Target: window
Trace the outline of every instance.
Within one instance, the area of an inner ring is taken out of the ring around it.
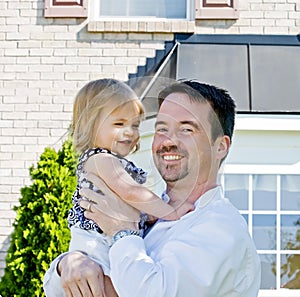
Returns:
[[[45,4],[44,15],[46,17],[75,17],[86,18],[87,16],[87,0],[45,0]]]
[[[261,293],[264,291],[283,288],[290,289],[300,289],[300,284],[299,280],[300,274],[300,174],[272,173],[266,174],[266,166],[257,166],[257,173],[247,173],[247,166],[241,165],[239,172],[224,173],[221,177],[221,182],[224,188],[225,196],[238,208],[248,224],[250,233],[256,245],[261,260],[262,270]]]
[[[139,17],[156,18],[179,19],[184,19],[188,18],[188,1],[184,0],[113,0],[115,1],[107,0],[102,0],[97,2],[99,3],[98,12],[100,17],[127,17],[134,18]]]

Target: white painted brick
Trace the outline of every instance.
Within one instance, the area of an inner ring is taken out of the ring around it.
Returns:
[[[71,73],[66,73],[65,75],[65,79],[68,80],[85,80],[85,81],[89,80],[89,73],[87,72],[77,72],[79,71]]]
[[[12,172],[13,172],[13,176],[16,177],[27,177],[28,175],[28,170],[26,169],[13,169]]]
[[[14,219],[16,218],[16,214],[15,211],[11,210],[0,210],[0,218]],[[2,200],[2,195],[0,195],[0,199]]]
[[[153,40],[169,41],[172,41],[174,38],[174,34],[170,33],[157,33],[159,34],[154,34],[153,36]]]
[[[25,65],[21,65],[17,64],[19,65],[5,65],[4,67],[4,71],[7,72],[25,72],[27,71],[27,67],[29,66]]]
[[[0,128],[7,128],[11,127],[9,128],[13,127],[13,121],[11,120],[2,120],[1,118],[0,124]]]
[[[7,136],[1,135],[0,139],[0,143],[1,145],[5,144],[9,144],[13,143],[13,136]]]
[[[27,113],[27,119],[32,120],[49,120],[51,117],[51,113],[47,112],[29,112],[31,113]]]
[[[62,57],[69,56],[76,56],[78,51],[77,49],[64,49],[58,48],[60,49],[54,49],[53,54],[53,56],[64,56]]]
[[[1,152],[0,150],[0,161],[3,160],[11,159],[12,157],[12,152]]]
[[[56,137],[39,137],[38,140],[38,144],[40,145],[49,146],[51,144],[55,144],[58,140],[58,138]]]
[[[265,27],[264,30],[264,34],[288,34],[288,28],[286,27]]]
[[[24,112],[7,112],[2,114],[2,118],[5,120],[12,120],[17,119],[15,120],[24,119],[26,118],[26,113]]]
[[[66,61],[65,57],[42,57],[41,59],[41,63],[44,64],[64,64]]]
[[[52,103],[52,98],[51,96],[41,95],[30,95],[28,99],[27,98],[29,104],[30,103],[40,104],[47,103],[45,104],[49,103]]]
[[[46,40],[44,41],[54,40],[54,33],[44,32],[34,32],[30,34],[30,39],[35,40]],[[27,39],[29,39],[28,37]]]
[[[89,64],[89,58],[87,57],[66,57],[66,63],[71,65],[74,64]]]
[[[112,57],[119,56],[127,56],[127,49],[103,49],[103,56],[108,56]]]
[[[67,42],[63,40],[64,41],[50,40],[52,39],[48,40],[42,41],[42,48],[66,48],[67,46]]]
[[[18,41],[18,47],[21,48],[29,48],[27,49],[34,48],[39,48],[43,47],[40,45],[42,45],[41,41],[27,40],[23,40],[25,41]]]
[[[14,146],[15,144],[19,145],[22,144],[24,145],[29,144],[33,144],[37,143],[37,139],[33,137],[29,137],[23,136],[25,137],[15,137],[14,140]],[[27,131],[26,134],[27,136]]]
[[[143,49],[129,49],[128,52],[128,57],[137,57],[141,56],[150,57],[154,57],[155,55],[155,51],[152,49],[145,48]],[[136,63],[131,63],[134,64]]]
[[[290,19],[294,19],[299,20],[300,18],[300,11],[296,11],[298,12],[289,12],[288,15],[289,20]]]
[[[74,40],[76,39],[76,35],[68,33],[69,32],[63,33],[65,32],[58,32],[54,33],[54,40]]]
[[[265,11],[264,13],[264,17],[267,18],[272,18],[276,19],[283,18],[281,19],[287,18],[288,14],[287,12],[283,11]]]
[[[53,49],[49,48],[38,48],[36,49],[30,49],[29,52],[29,56],[39,56],[37,57],[44,56],[52,56],[53,54]]]
[[[10,144],[8,145],[1,145],[0,150],[0,151],[5,153],[16,152],[24,152],[24,145],[14,145]]]
[[[28,65],[35,64],[40,64],[41,60],[40,57],[31,57],[27,56],[25,57],[18,57],[16,61],[19,64],[24,64]]]
[[[29,144],[33,144],[35,140],[35,138],[31,136],[41,137],[39,136],[48,136],[49,134],[49,129],[35,128],[31,128],[33,129],[26,129],[26,131],[25,135],[26,135],[25,139],[30,139],[33,141],[29,142]],[[28,137],[29,136],[31,137]]]
[[[0,80],[14,80],[15,78],[15,74],[13,73],[8,73],[0,72]]]
[[[62,127],[63,126],[62,124],[64,123],[57,121],[39,121],[38,126],[40,128],[53,128],[57,129]]]
[[[275,21],[276,26],[281,27],[281,26],[286,27],[292,27],[296,26],[296,24],[295,20],[291,19],[288,20],[284,19],[280,19]]]
[[[60,137],[66,133],[67,131],[64,129],[51,129],[50,132],[50,136],[55,137]]]
[[[255,27],[258,26],[274,26],[275,24],[275,20],[273,19],[254,19],[252,20],[251,21],[251,25]]]
[[[37,121],[21,120],[14,120],[14,128],[33,128],[37,127],[38,123]]]
[[[114,58],[112,57],[104,57],[96,56],[98,57],[92,57],[90,60],[90,62],[92,65],[96,65],[94,64],[100,65],[97,67],[101,67],[102,64],[113,64],[114,60]]]
[[[264,12],[262,11],[241,11],[240,14],[240,18],[243,19],[250,19],[257,18],[261,19],[264,18]]]
[[[26,152],[15,152],[12,154],[12,158],[16,160],[23,160],[27,161],[30,160],[34,161],[35,157],[32,153]]]
[[[3,102],[0,106],[0,111],[3,112],[13,112],[14,110],[15,105],[13,104],[3,104],[6,102]],[[5,99],[6,98],[7,100],[7,96],[6,96],[2,99]]]
[[[6,40],[16,41],[17,40],[28,40],[30,35],[30,33],[12,33],[8,32],[6,35]]]
[[[50,72],[40,73],[41,80],[63,80],[64,78],[64,73]]]
[[[138,64],[138,62],[139,58],[135,57],[116,57],[115,60],[115,64],[118,65],[125,65]]]
[[[120,65],[103,65],[102,68],[104,73],[116,73],[125,72],[126,70],[126,66]]]
[[[131,40],[150,40],[154,39],[151,37],[153,37],[152,33],[129,33],[128,35],[128,39]]]
[[[243,34],[263,34],[264,32],[264,28],[262,27],[241,27],[239,30],[240,33]]]
[[[275,4],[275,10],[280,11],[295,11],[295,5],[294,3],[288,4],[284,3],[286,4]]]
[[[18,112],[25,111],[23,112],[30,111],[37,111],[39,110],[39,106],[38,106],[34,104],[30,104],[26,103],[28,104],[15,104],[15,110],[16,112],[20,111]]]
[[[39,110],[42,112],[62,112],[63,108],[63,105],[61,104],[43,104],[39,105]]]

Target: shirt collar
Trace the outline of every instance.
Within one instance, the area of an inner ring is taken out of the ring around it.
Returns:
[[[195,204],[195,208],[201,208],[205,206],[214,198],[217,193],[221,193],[222,190],[220,185],[216,187],[211,189],[206,192],[196,200]],[[164,202],[169,203],[170,199],[170,198],[166,192],[167,191],[164,191],[161,196],[161,198]],[[220,194],[219,195],[220,197]]]

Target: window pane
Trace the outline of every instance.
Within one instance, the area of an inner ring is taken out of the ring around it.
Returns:
[[[282,255],[281,258],[281,286],[291,289],[300,289],[300,255],[290,254],[286,254],[288,255]]]
[[[276,256],[272,254],[262,254],[258,256],[260,256],[261,264],[261,276],[262,274],[261,281],[261,289],[271,289],[276,287]]]
[[[282,175],[281,178],[281,209],[284,210],[300,210],[300,175]]]
[[[300,216],[298,215],[282,215],[281,218],[281,249],[284,250],[300,250]]]
[[[239,210],[247,210],[248,208],[248,203],[249,181],[249,177],[250,176],[241,174],[242,175],[229,174],[224,176],[224,181],[225,197],[229,199]]]
[[[253,209],[256,210],[276,210],[276,176],[274,175],[253,175]]]
[[[249,221],[248,223],[248,215],[246,214],[242,214],[242,215],[245,220],[248,226]]]
[[[134,17],[145,16],[149,17],[166,18],[187,18],[186,11],[186,0],[101,0],[100,5],[100,16]]]
[[[253,218],[253,239],[258,250],[272,250],[276,249],[276,215],[254,215]]]

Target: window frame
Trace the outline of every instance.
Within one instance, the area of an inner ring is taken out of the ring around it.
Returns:
[[[130,16],[127,17],[125,16],[120,17],[116,16],[101,16],[99,12],[100,12],[100,1],[98,0],[91,0],[91,7],[93,7],[93,9],[91,9],[90,17],[92,21],[103,21],[107,20],[119,22],[117,21],[141,21],[145,22],[170,21],[189,21],[194,19],[193,10],[193,1],[195,0],[185,0],[186,4],[186,18],[178,18],[174,19],[170,18],[159,18],[143,16],[136,17]]]
[[[300,210],[281,210],[280,205],[281,199],[280,194],[281,190],[280,183],[281,176],[288,175],[300,175],[300,162],[293,165],[281,165],[243,164],[229,164],[225,165],[219,177],[222,187],[226,192],[226,185],[224,184],[225,176],[244,174],[242,175],[248,175],[248,206],[246,210],[239,210],[242,215],[248,215],[248,229],[251,236],[253,235],[253,219],[254,215],[276,215],[276,248],[273,250],[264,249],[262,250],[258,249],[257,251],[259,255],[271,254],[276,256],[276,273],[275,277],[276,281],[276,288],[272,289],[260,289],[258,297],[267,296],[269,297],[274,296],[300,296],[300,289],[293,289],[281,288],[281,256],[284,255],[291,254],[300,255],[300,250],[286,250],[281,248],[281,215],[296,215],[300,217]],[[276,182],[276,210],[253,210],[253,201],[252,196],[253,190],[252,183],[254,175],[271,175],[276,175],[277,184]]]

